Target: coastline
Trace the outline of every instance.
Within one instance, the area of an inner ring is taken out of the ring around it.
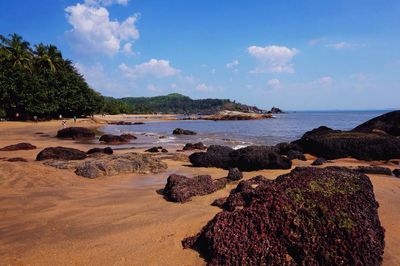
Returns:
[[[196,197],[190,202],[182,204],[165,201],[156,191],[163,188],[170,173],[176,173],[191,176],[201,174],[210,174],[214,179],[226,176],[226,171],[214,168],[194,168],[189,166],[187,162],[164,160],[168,165],[168,171],[156,175],[124,174],[92,180],[74,175],[73,170],[62,170],[43,165],[35,160],[36,154],[45,147],[62,146],[86,150],[107,145],[91,144],[55,139],[55,134],[61,127],[61,121],[35,122],[0,122],[0,147],[21,142],[28,142],[37,146],[37,150],[6,152],[0,152],[0,157],[24,157],[28,162],[8,162],[0,160],[0,184],[1,203],[0,234],[0,255],[4,264],[55,264],[62,261],[72,264],[156,264],[161,262],[166,265],[201,265],[206,263],[194,250],[182,250],[181,239],[197,233],[220,209],[209,205],[215,199],[227,195],[237,183],[229,184],[226,188],[206,196]],[[400,263],[400,228],[396,225],[400,217],[400,212],[397,207],[400,203],[400,179],[381,175],[368,175],[373,183],[375,196],[380,205],[378,211],[383,226],[386,230],[385,240],[386,244],[383,265],[395,265]],[[115,121],[164,121],[168,120],[172,116],[148,115],[124,115],[108,117]],[[290,170],[263,170],[244,173],[246,179],[260,174],[272,179]],[[368,165],[372,163],[351,159],[339,159],[328,165],[352,166],[359,165]],[[79,119],[76,125],[94,128],[101,130],[102,124]],[[307,155],[308,162],[294,160],[294,166],[308,166],[315,157]],[[114,150],[117,154],[132,151],[142,153],[143,149]],[[394,168],[390,163],[372,162],[377,165]],[[72,126],[72,120],[68,120],[67,125]]]

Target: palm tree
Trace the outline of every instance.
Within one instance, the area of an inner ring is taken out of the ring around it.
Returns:
[[[9,39],[0,34],[1,52],[2,60],[10,61],[13,67],[21,67],[31,72],[32,61],[33,57],[29,42],[24,41],[22,37],[15,33],[9,35]]]
[[[61,67],[62,61],[63,61],[61,52],[58,50],[56,46],[52,45],[45,45],[41,43],[35,46],[35,52],[34,50],[36,64],[39,69],[44,68],[44,69],[48,69],[53,72],[57,71],[57,69]]]

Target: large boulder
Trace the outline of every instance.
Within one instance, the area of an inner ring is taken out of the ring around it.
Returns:
[[[124,154],[117,154],[86,161],[77,166],[75,172],[77,175],[89,178],[95,178],[103,176],[110,176],[115,175],[121,173],[139,173],[143,174],[154,173],[158,173],[163,171],[167,169],[167,165],[158,159],[152,157],[152,156],[134,153],[126,153]]]
[[[398,111],[393,111],[374,118],[360,125],[353,129],[353,131],[367,132],[371,132],[376,131],[376,130],[385,132],[388,134],[395,136],[400,136],[400,110],[396,110]]]
[[[175,202],[186,203],[184,202],[190,201],[193,196],[197,196],[206,195],[212,193],[218,189],[210,175],[202,175],[189,178],[185,176],[173,174],[168,177],[166,186],[163,191],[163,194],[167,200]]]
[[[181,129],[182,128],[177,128],[173,130],[173,134],[176,135],[196,135],[197,133],[193,131],[189,130]]]
[[[136,137],[130,134],[123,134],[119,136],[118,135],[106,134],[100,137],[99,141],[108,144],[121,144],[130,143],[128,142],[132,139],[136,139]]]
[[[192,164],[197,167],[214,167],[228,169],[230,168],[230,161],[231,163],[230,152],[234,151],[231,147],[216,145],[211,145],[207,150],[207,152],[197,152],[190,155],[189,159]]]
[[[230,153],[231,162],[231,166],[236,167],[242,171],[253,171],[265,169],[290,169],[292,164],[291,165],[291,160],[277,153],[276,148],[268,146],[249,146],[234,151]]]
[[[57,138],[66,139],[75,139],[73,140],[80,139],[91,139],[95,138],[95,132],[92,130],[87,128],[81,127],[69,127],[59,130],[57,133]]]
[[[0,151],[9,151],[26,150],[32,150],[37,148],[37,147],[29,143],[19,143],[17,144],[9,145],[4,147],[0,149]]]
[[[243,207],[232,211],[223,211],[217,214],[196,236],[187,238],[182,241],[183,248],[193,248],[201,252],[210,265],[233,265],[237,263],[247,265],[381,265],[384,248],[384,230],[380,223],[377,210],[378,204],[375,199],[371,182],[366,175],[351,170],[308,168],[297,168],[290,173],[279,177],[275,180],[267,182],[250,191],[251,196],[242,202]]]
[[[335,130],[325,127],[320,127],[304,134],[302,138],[294,142],[296,144],[303,148],[304,152],[328,159],[333,159],[351,157],[361,160],[387,160],[395,158],[400,158],[400,140],[395,137],[386,134],[365,132],[345,131]]]
[[[46,148],[39,153],[36,158],[37,161],[48,160],[48,159],[63,160],[82,160],[86,158],[87,157],[86,153],[77,149],[57,146],[59,147],[50,147]]]

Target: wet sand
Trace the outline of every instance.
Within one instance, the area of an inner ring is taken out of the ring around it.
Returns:
[[[181,241],[184,237],[196,234],[220,209],[209,205],[215,199],[227,195],[237,184],[230,184],[224,189],[207,196],[196,197],[190,202],[183,204],[167,202],[157,191],[163,188],[170,173],[178,173],[187,175],[210,174],[214,178],[226,176],[226,171],[212,168],[192,168],[185,162],[165,160],[169,167],[166,173],[154,175],[142,175],[126,174],[92,180],[77,176],[70,170],[63,170],[50,167],[34,160],[39,150],[51,146],[64,146],[87,150],[101,145],[76,143],[68,140],[59,140],[54,137],[60,126],[59,121],[36,123],[0,123],[0,147],[21,142],[29,142],[39,147],[30,151],[0,152],[0,157],[24,157],[28,162],[8,162],[0,160],[0,265],[179,265],[205,265],[204,260],[194,250],[182,250]],[[369,175],[374,186],[375,195],[380,205],[379,214],[381,222],[385,228],[385,243],[384,265],[400,265],[400,227],[397,223],[400,219],[400,179],[393,177],[377,175]],[[261,174],[271,179],[289,170],[264,170],[255,172],[245,173],[245,179]],[[372,164],[351,159],[342,159],[326,165],[336,165],[351,166]],[[313,158],[309,156],[308,162],[294,161],[294,165],[309,165]],[[87,120],[77,124],[81,126],[98,127]],[[386,164],[393,169],[396,165]],[[41,131],[45,134],[34,134]]]

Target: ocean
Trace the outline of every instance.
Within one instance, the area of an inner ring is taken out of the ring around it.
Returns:
[[[169,147],[174,146],[178,147],[189,142],[202,142],[206,145],[216,144],[230,146],[236,148],[251,145],[274,145],[281,142],[289,142],[300,138],[305,132],[317,127],[324,125],[334,129],[349,130],[362,123],[370,119],[380,115],[388,111],[303,111],[299,112],[289,112],[282,114],[278,114],[272,119],[237,121],[219,121],[197,120],[182,120],[151,122],[147,122],[142,125],[125,125],[127,126],[109,125],[102,130],[106,133],[114,134],[131,133],[137,136],[138,140],[133,140],[130,144],[124,146],[143,148],[157,146],[162,146]],[[188,129],[199,133],[194,136],[178,136],[172,135],[172,131],[176,128]]]

